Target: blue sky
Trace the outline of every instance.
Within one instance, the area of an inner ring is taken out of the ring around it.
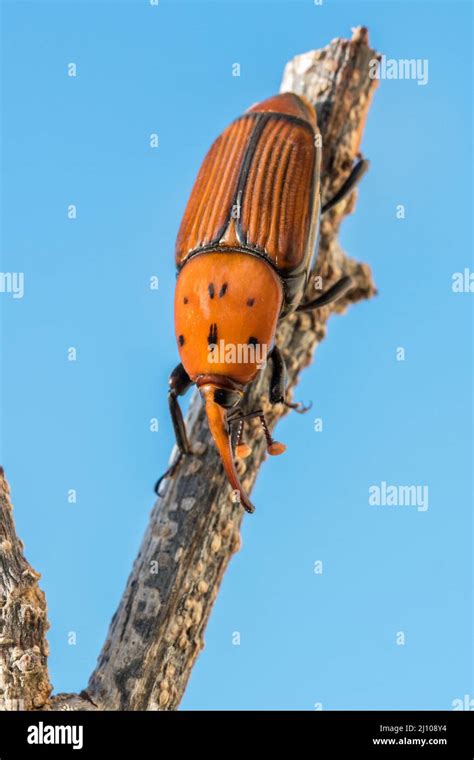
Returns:
[[[448,709],[454,700],[472,692],[472,503],[472,293],[452,293],[452,274],[471,267],[472,143],[470,4],[451,2],[258,2],[182,3],[161,1],[156,8],[144,2],[3,2],[3,115],[2,272],[25,272],[25,293],[20,300],[2,292],[1,455],[12,489],[17,528],[47,594],[50,620],[51,670],[55,691],[84,688],[126,581],[152,506],[154,480],[166,465],[173,437],[166,404],[167,375],[177,362],[172,321],[174,239],[196,171],[210,143],[226,124],[251,104],[278,91],[284,63],[294,55],[324,45],[359,24],[369,25],[371,44],[389,57],[429,59],[429,81],[425,87],[412,80],[380,82],[362,144],[372,166],[360,189],[356,214],[344,222],[341,241],[350,255],[371,264],[380,295],[330,322],[327,340],[318,348],[316,361],[304,374],[295,398],[314,401],[310,415],[286,417],[277,434],[289,447],[284,458],[265,463],[252,495],[259,511],[244,522],[242,551],[231,562],[206,633],[206,646],[194,669],[182,709]],[[429,508],[369,505],[369,487],[382,483],[429,487]],[[159,291],[149,291],[149,277],[159,276]],[[149,148],[150,133],[159,134],[159,149]],[[69,62],[77,63],[77,77],[66,76]],[[68,205],[76,204],[77,219],[67,219]],[[148,430],[152,417],[159,419],[159,433]],[[314,431],[314,418],[323,418],[323,432]],[[234,62],[240,62],[241,77],[231,77]],[[70,346],[77,349],[77,361],[67,361]],[[68,503],[68,490],[77,490],[77,503]],[[398,204],[405,206],[405,219],[395,217]],[[405,349],[405,361],[396,361],[397,348]]]

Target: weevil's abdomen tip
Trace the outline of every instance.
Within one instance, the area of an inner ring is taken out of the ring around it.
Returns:
[[[274,441],[267,447],[267,451],[270,455],[275,456],[283,454],[286,450],[287,446],[282,443],[275,441]]]
[[[299,118],[307,122],[315,127],[317,119],[315,109],[311,102],[305,97],[291,92],[286,92],[275,95],[255,104],[248,109],[246,113],[259,112],[274,112]]]
[[[244,443],[236,445],[235,453],[238,458],[244,458],[248,457],[251,453],[251,449],[249,445],[245,443]]]

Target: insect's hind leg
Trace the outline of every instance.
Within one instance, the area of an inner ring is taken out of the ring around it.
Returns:
[[[187,436],[186,429],[182,413],[179,404],[178,397],[184,395],[192,384],[192,382],[181,363],[179,363],[172,372],[169,378],[169,385],[168,400],[169,408],[179,454],[175,461],[157,481],[154,489],[156,494],[159,495],[159,488],[163,480],[168,477],[172,477],[183,455],[192,453]]]
[[[329,201],[322,205],[321,214],[324,214],[349,195],[356,186],[367,171],[371,163],[366,159],[361,158],[354,166],[348,178],[341,187]],[[339,280],[324,293],[311,301],[298,306],[295,311],[300,312],[310,311],[314,309],[322,307],[334,302],[343,296],[346,292],[352,288],[353,282],[349,276],[344,276]]]
[[[321,214],[324,214],[336,205],[348,195],[354,189],[368,169],[370,164],[368,160],[364,159],[360,159],[353,168],[348,178],[341,187],[329,201],[324,204],[321,209]]]
[[[298,312],[304,312],[325,306],[336,301],[352,288],[354,283],[350,276],[344,276],[339,280],[324,293],[312,301],[299,305],[295,311]]]

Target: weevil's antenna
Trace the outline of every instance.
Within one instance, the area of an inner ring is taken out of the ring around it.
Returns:
[[[275,441],[272,437],[267,425],[265,418],[263,414],[259,415],[262,426],[267,443],[267,452],[271,455],[278,455],[283,454],[286,450],[286,446],[282,443]]]
[[[243,435],[244,423],[243,419],[240,419],[239,424],[237,435],[237,439],[236,443],[235,452],[236,456],[240,458],[244,458],[248,457],[251,453],[251,449],[249,445],[243,441]]]

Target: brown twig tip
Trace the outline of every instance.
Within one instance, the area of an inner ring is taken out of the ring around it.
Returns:
[[[352,34],[352,42],[359,42],[368,46],[369,44],[369,39],[368,28],[363,26],[355,27],[351,28]]]
[[[195,396],[188,413],[187,428],[193,450],[198,443],[206,445],[205,453],[198,457],[183,459],[180,468],[168,482],[154,510],[137,559],[87,691],[99,709],[174,710],[179,704],[201,645],[212,605],[231,557],[237,545],[243,510],[231,502],[228,482],[213,446],[199,397]],[[320,50],[298,55],[287,63],[280,92],[297,92],[318,105],[318,118],[323,144],[322,194],[328,200],[343,184],[360,151],[360,141],[374,83],[369,74],[369,62],[375,53],[362,42],[368,39],[366,30],[360,29],[355,32],[355,42],[340,39]],[[354,290],[350,295],[351,302],[370,295],[374,288],[370,271],[348,257],[337,242],[340,224],[349,209],[347,203],[340,203],[322,226],[316,271],[326,289],[343,273],[354,278]],[[281,321],[276,341],[287,363],[289,396],[297,383],[302,369],[310,363],[316,346],[324,337],[331,309],[324,309],[315,315],[300,315]],[[282,405],[266,406],[271,377],[270,365],[249,390],[244,401],[247,410],[263,409],[271,437],[277,422],[288,408]],[[267,441],[261,433],[259,420],[255,418],[255,427],[249,422],[247,430],[253,452],[238,464],[244,488],[250,491],[267,451]],[[202,583],[214,590],[203,598],[198,592]],[[198,618],[193,617],[197,602],[200,608]],[[149,571],[156,565],[161,567],[159,572]]]
[[[5,476],[5,474],[3,466],[0,466],[0,490],[2,490],[5,494],[8,497],[10,493],[10,487],[8,482]]]

